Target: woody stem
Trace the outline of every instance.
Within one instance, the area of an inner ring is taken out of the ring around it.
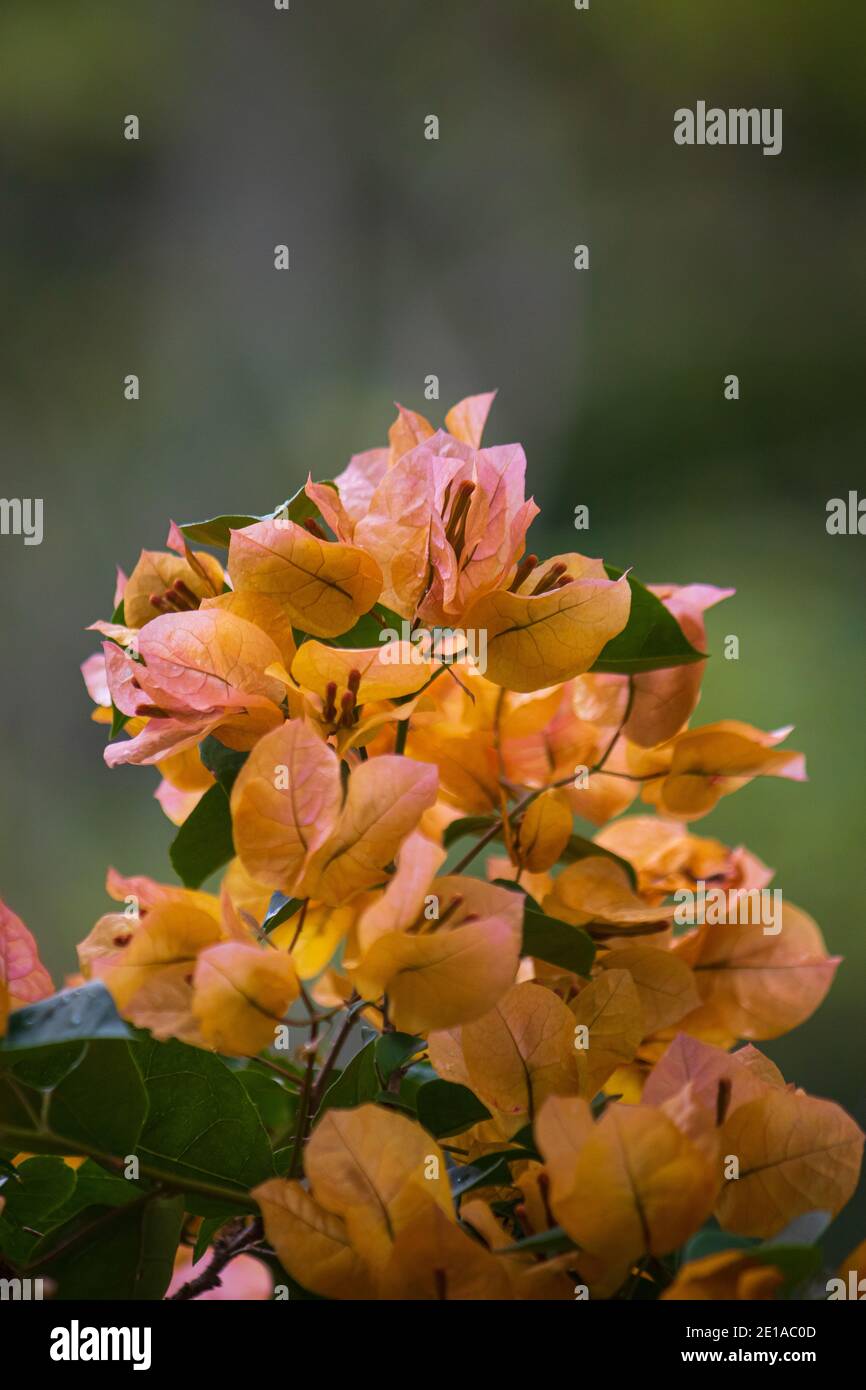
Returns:
[[[298,917],[298,922],[289,947],[289,955],[293,951],[302,932],[309,904],[309,898],[303,900]]]
[[[602,769],[624,729],[631,714],[635,695],[635,689],[633,677],[629,676],[628,681],[628,696],[625,711],[618,727],[600,759],[590,771],[597,772]]]
[[[345,1016],[335,1036],[327,1056],[324,1061],[312,1090],[311,1099],[311,1110],[316,1110],[324,1092],[325,1086],[335,1065],[339,1053],[354,1022],[356,1015],[364,1001],[355,997],[349,1001]]]
[[[502,822],[497,819],[494,823],[478,840],[475,844],[449,872],[455,875],[463,872],[479,852],[502,833]],[[511,820],[521,811],[540,795],[543,788],[527,793],[514,807],[507,817]]]
[[[215,1243],[213,1256],[205,1270],[185,1284],[170,1297],[170,1301],[194,1299],[200,1294],[219,1286],[221,1282],[220,1273],[235,1257],[260,1242],[264,1234],[261,1217],[256,1217],[252,1224],[233,1237]]]

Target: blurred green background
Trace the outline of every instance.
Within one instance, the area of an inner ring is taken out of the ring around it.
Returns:
[[[864,537],[826,535],[826,501],[866,482],[864,384],[863,6],[826,0],[593,0],[587,13],[567,1],[293,0],[287,14],[265,1],[5,0],[0,11],[0,153],[6,197],[2,225],[2,495],[45,498],[43,546],[0,537],[3,834],[0,891],[35,931],[57,977],[74,968],[74,944],[105,908],[104,867],[168,877],[169,826],[152,797],[154,771],[106,768],[77,665],[94,647],[85,624],[110,615],[115,562],[130,570],[141,547],[162,548],[169,520],[274,506],[307,476],[332,477],[354,451],[383,442],[395,399],[422,410],[424,377],[440,376],[440,417],[456,397],[499,386],[489,441],[523,441],[541,514],[533,549],[585,548],[650,580],[736,585],[738,596],[709,615],[711,661],[699,716],[798,726],[790,743],[808,754],[810,783],[759,783],[726,800],[699,828],[752,848],[778,871],[777,886],[814,915],[845,962],[824,1008],[794,1035],[766,1047],[792,1081],[840,1101],[865,1123],[864,1036]],[[673,110],[696,103],[784,108],[784,150],[774,159],[755,148],[680,148],[673,144]],[[827,1238],[835,1258],[866,1235],[864,1190]],[[576,503],[590,506],[589,536],[570,528]],[[273,270],[273,246],[289,244],[291,271]],[[141,401],[123,400],[123,377],[141,376]],[[741,400],[723,400],[723,376],[740,375]],[[140,142],[122,139],[124,115],[140,117]],[[725,634],[740,636],[740,661],[721,657]],[[575,244],[590,245],[590,271],[573,269]],[[422,138],[426,115],[439,115],[440,141]]]

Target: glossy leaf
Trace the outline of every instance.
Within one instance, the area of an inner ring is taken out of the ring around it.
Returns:
[[[527,906],[524,913],[523,934],[521,955],[534,957],[583,977],[589,976],[597,948],[592,939],[585,931]]]
[[[438,1139],[447,1138],[463,1132],[480,1121],[491,1118],[489,1110],[468,1087],[437,1079],[423,1085],[417,1095],[417,1110],[419,1122]]]
[[[255,1107],[240,1082],[221,1058],[175,1041],[164,1043],[142,1043],[134,1051],[149,1102],[149,1113],[136,1150],[143,1160],[180,1179],[247,1194],[249,1188],[273,1174],[273,1162],[267,1134]]]
[[[628,582],[631,593],[631,606],[627,622],[623,629],[605,645],[592,666],[592,671],[626,674],[662,669],[705,659],[705,654],[696,650],[686,637],[677,621],[657,596],[629,574]],[[604,565],[609,578],[618,579],[625,572],[610,565]]]
[[[71,988],[14,1012],[11,1017],[8,1035],[0,1045],[0,1051],[18,1051],[63,1042],[83,1041],[102,1038],[133,1039],[135,1035],[119,1015],[111,995],[101,981],[91,981],[84,985]]]
[[[218,784],[208,790],[178,831],[169,849],[171,863],[184,885],[190,888],[198,888],[206,879],[234,857],[235,851],[229,802],[223,787]]]

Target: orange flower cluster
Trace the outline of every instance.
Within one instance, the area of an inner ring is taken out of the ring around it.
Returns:
[[[171,853],[184,887],[109,874],[109,893],[125,907],[101,918],[79,948],[81,977],[107,987],[122,1018],[157,1040],[212,1051],[287,1092],[294,1114],[283,1162],[252,1190],[266,1237],[293,1286],[330,1299],[628,1297],[638,1281],[665,1298],[778,1297],[791,1288],[791,1267],[775,1255],[800,1217],[840,1211],[857,1183],[864,1135],[840,1107],[794,1089],[755,1045],[805,1021],[824,1000],[836,968],[811,917],[787,902],[774,929],[741,911],[680,930],[672,897],[701,903],[708,884],[739,908],[759,898],[774,875],[752,852],[694,832],[692,824],[755,777],[805,778],[803,757],[782,747],[789,729],[766,732],[736,720],[692,725],[705,665],[704,611],[733,592],[702,584],[645,587],[632,576],[574,552],[541,561],[525,547],[536,504],[526,497],[523,449],[481,444],[492,394],[459,402],[440,429],[401,407],[385,447],[356,455],[334,482],[312,482],[269,517],[223,517],[170,530],[167,553],[144,551],[128,579],[120,575],[112,621],[93,624],[106,641],[82,668],[98,721],[113,725],[105,761],[156,765],[160,805],[179,830]],[[16,924],[7,936],[6,1003],[22,1005],[49,992]],[[287,1062],[285,1036],[303,1036]],[[199,886],[219,869],[218,890]]]

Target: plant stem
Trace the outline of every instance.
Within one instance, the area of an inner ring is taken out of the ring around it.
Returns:
[[[463,872],[479,852],[484,847],[503,833],[502,823],[498,818],[494,823],[479,839],[476,843],[449,872],[453,875]],[[515,806],[508,815],[508,819],[511,820],[542,793],[547,788],[542,788],[527,793]]]
[[[309,904],[308,898],[303,901],[299,914],[298,922],[289,947],[289,955],[294,950],[303,928]]]
[[[346,1014],[334,1038],[329,1051],[321,1068],[312,1093],[313,1110],[317,1109],[324,1093],[326,1084],[335,1065],[340,1051],[354,1022],[356,1014],[365,1002],[355,997],[348,1002]]]
[[[234,1204],[240,1209],[255,1210],[255,1204],[248,1194],[238,1189],[190,1177],[181,1177],[139,1160],[139,1174],[152,1180],[167,1190],[180,1193],[194,1192]],[[45,1127],[36,1131],[40,1140],[57,1146],[55,1152],[76,1154],[91,1158],[109,1171],[124,1173],[127,1160],[105,1152],[77,1138],[73,1140],[57,1134]],[[16,1150],[28,1150],[34,1138],[34,1131],[18,1126],[0,1126],[0,1138],[13,1141],[8,1145]]]
[[[635,694],[634,677],[628,676],[628,696],[625,711],[618,727],[600,759],[590,771],[597,772],[602,769],[624,729],[632,710]]]
[[[300,1082],[301,1078],[269,1058],[257,1055],[254,1060],[259,1064],[271,1070],[284,1079],[293,1083],[293,1085],[298,1086]]]
[[[220,1275],[231,1260],[262,1240],[264,1232],[261,1217],[256,1217],[250,1226],[239,1233],[223,1241],[216,1241],[213,1257],[204,1271],[186,1283],[172,1295],[169,1301],[191,1300],[201,1294],[221,1285]]]
[[[319,1022],[315,1015],[310,1016],[310,1039],[306,1045],[307,1051],[306,1069],[300,1095],[298,1112],[290,1167],[288,1177],[295,1178],[300,1170],[314,1083]]]

